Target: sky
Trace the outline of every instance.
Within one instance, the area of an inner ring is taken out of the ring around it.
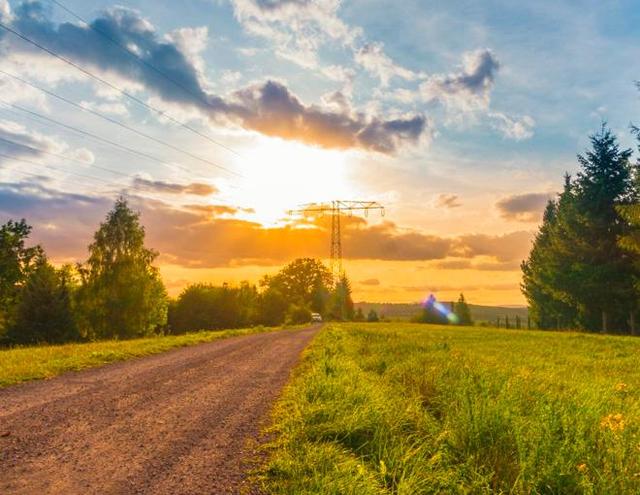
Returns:
[[[0,145],[0,222],[24,217],[33,227],[32,242],[40,242],[55,263],[85,261],[91,237],[119,195],[126,197],[146,228],[147,244],[159,251],[158,264],[171,295],[193,282],[255,282],[298,256],[329,257],[331,218],[290,215],[300,204],[338,200],[379,201],[386,213],[342,218],[344,264],[357,301],[408,302],[423,300],[430,292],[447,301],[464,292],[470,303],[522,305],[520,263],[527,256],[545,205],[560,189],[564,172],[577,173],[576,155],[588,147],[588,137],[606,120],[627,147],[635,147],[628,125],[640,119],[640,96],[633,82],[640,77],[636,62],[640,57],[640,6],[633,0],[541,0],[533,2],[450,0],[181,0],[123,0],[118,3],[99,0],[0,0]]]

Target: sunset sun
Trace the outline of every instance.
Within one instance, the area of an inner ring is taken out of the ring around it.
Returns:
[[[274,138],[260,138],[258,143],[250,148],[242,151],[242,155],[236,159],[238,169],[243,177],[239,180],[241,189],[229,190],[232,199],[254,210],[253,218],[266,226],[272,226],[287,216],[289,210],[295,209],[299,204],[351,197],[358,194],[357,184],[354,184],[348,174],[350,153],[342,150],[329,150]]]

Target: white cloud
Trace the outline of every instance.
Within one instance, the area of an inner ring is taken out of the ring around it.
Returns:
[[[114,115],[121,116],[128,116],[129,112],[125,104],[121,102],[108,101],[106,102],[99,102],[81,101],[80,104],[85,108],[97,111],[97,112]]]
[[[350,27],[338,17],[337,12],[341,4],[340,0],[232,0],[235,15],[246,31],[256,36],[267,39],[272,42],[278,55],[306,68],[314,68],[318,66],[317,51],[324,44],[331,40],[339,42],[346,46],[352,45],[361,32],[359,28]]]
[[[520,117],[513,117],[500,112],[490,112],[488,115],[491,120],[491,125],[496,129],[502,133],[504,137],[518,141],[529,139],[534,135],[535,120],[531,117],[527,115]]]
[[[387,87],[391,79],[395,77],[411,81],[416,79],[416,74],[410,70],[400,66],[393,61],[384,51],[384,45],[380,42],[370,42],[359,48],[355,53],[355,61],[368,71],[379,79],[383,87]]]
[[[39,133],[27,130],[23,125],[6,120],[0,123],[0,152],[6,156],[0,157],[0,162],[8,161],[12,157],[18,160],[23,159],[31,161],[39,161],[46,157],[49,162],[51,154],[65,156],[73,160],[79,160],[85,163],[90,164],[94,162],[95,158],[92,152],[85,148],[71,149],[67,143]],[[22,166],[19,168],[23,169],[26,167]]]
[[[0,0],[0,20],[1,20],[6,22],[11,20],[11,9],[8,0]]]

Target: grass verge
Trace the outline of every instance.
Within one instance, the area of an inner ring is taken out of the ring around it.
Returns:
[[[602,494],[640,493],[640,339],[579,334],[471,328],[458,328],[392,323],[329,325],[316,337],[274,410],[273,442],[268,446],[269,459],[260,476],[267,494],[359,494],[495,493]]]
[[[36,346],[0,349],[0,388],[26,381],[53,377],[64,372],[93,367],[117,361],[160,353],[175,348],[189,346],[229,337],[278,330],[279,328],[254,327],[246,329],[215,331],[204,331],[172,336],[160,336],[127,340],[116,340],[58,345]]]

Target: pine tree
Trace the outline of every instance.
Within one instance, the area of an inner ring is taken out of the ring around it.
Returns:
[[[628,231],[628,225],[620,214],[620,207],[631,202],[636,194],[632,181],[632,171],[629,162],[631,150],[622,150],[612,132],[604,124],[602,129],[591,137],[591,149],[577,157],[582,169],[575,180],[566,175],[564,189],[557,201],[549,203],[529,257],[522,265],[523,275],[522,289],[529,303],[531,317],[538,328],[559,328],[575,326],[591,330],[628,329],[628,317],[636,308],[636,295],[631,274],[634,268],[631,258],[617,243]]]
[[[347,320],[345,321],[353,320],[354,314],[354,304],[352,298],[351,284],[345,274],[342,275],[333,290],[331,298],[331,316],[335,319],[341,321]]]
[[[457,324],[465,326],[470,326],[474,324],[471,317],[470,309],[465,299],[463,294],[461,293],[459,298],[457,302],[454,306],[454,313],[457,318]]]
[[[21,290],[16,309],[16,316],[7,333],[7,337],[10,342],[17,344],[62,343],[80,339],[72,305],[72,285],[71,276],[67,267],[57,271],[44,257],[38,260],[37,264],[27,278],[25,285]]]

